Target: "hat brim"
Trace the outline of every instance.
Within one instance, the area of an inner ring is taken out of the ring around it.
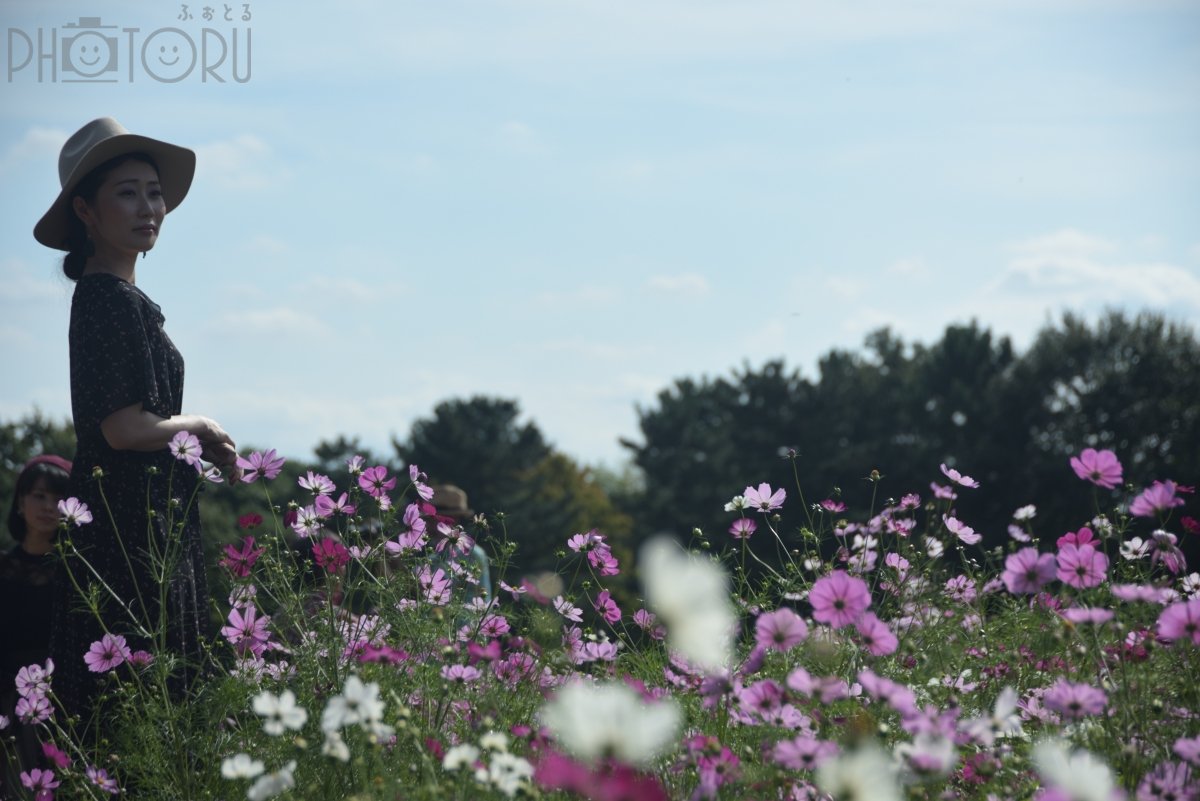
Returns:
[[[94,169],[109,160],[125,154],[141,152],[147,154],[157,165],[164,202],[168,213],[178,206],[186,196],[195,175],[196,154],[190,149],[135,134],[119,134],[105,139],[92,147],[76,165],[56,199],[34,228],[34,237],[40,243],[53,249],[69,251],[67,240],[71,229],[70,221],[74,211],[71,206],[72,195],[78,183]]]

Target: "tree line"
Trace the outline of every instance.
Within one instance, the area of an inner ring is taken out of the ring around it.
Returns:
[[[1093,325],[1071,313],[1044,327],[1024,353],[977,323],[949,326],[934,344],[907,343],[886,328],[869,334],[860,351],[832,350],[821,358],[814,379],[778,360],[733,370],[728,376],[677,379],[638,413],[640,437],[621,441],[631,458],[620,473],[582,465],[556,449],[511,399],[478,396],[443,400],[386,454],[370,454],[353,435],[320,442],[310,462],[289,461],[282,499],[303,497],[294,480],[308,470],[322,471],[344,487],[349,481],[344,459],[356,453],[396,471],[417,463],[433,482],[454,483],[467,491],[474,510],[486,514],[493,539],[503,532],[519,546],[514,566],[524,573],[552,568],[569,535],[599,527],[625,565],[640,539],[662,530],[685,536],[697,528],[714,544],[724,543],[732,517],[722,505],[748,485],[766,482],[788,490],[784,534],[805,523],[796,482],[810,505],[826,499],[845,501],[850,515],[913,491],[928,500],[931,480],[945,483],[937,467],[944,462],[980,480],[983,490],[960,493],[959,516],[985,535],[985,546],[1001,544],[1015,508],[1036,504],[1035,528],[1048,539],[1077,528],[1113,500],[1073,476],[1067,461],[1085,447],[1113,449],[1124,464],[1126,480],[1140,486],[1166,477],[1193,487],[1200,479],[1200,350],[1193,329],[1150,312],[1131,317],[1112,311]],[[0,426],[0,492],[7,503],[17,468],[42,448],[70,456],[74,447],[70,424],[36,413]],[[237,517],[263,508],[259,487],[244,487],[205,493],[201,506],[211,547],[238,538]],[[1176,531],[1196,564],[1195,536]]]

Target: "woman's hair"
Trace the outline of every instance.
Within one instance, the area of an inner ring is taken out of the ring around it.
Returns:
[[[158,171],[158,166],[149,155],[141,152],[121,154],[99,165],[80,180],[71,195],[72,203],[68,210],[68,234],[66,242],[69,250],[63,261],[63,272],[71,281],[78,281],[82,276],[87,260],[94,253],[94,245],[88,237],[85,225],[75,212],[73,206],[73,197],[81,197],[89,206],[94,204],[98,190],[113,170],[127,161],[134,160],[146,163]]]
[[[49,491],[65,497],[69,491],[69,474],[59,466],[45,462],[35,462],[26,466],[18,476],[8,516],[8,530],[15,541],[23,541],[26,534],[26,522],[23,516],[18,514],[18,501],[32,491],[39,479],[44,479]]]

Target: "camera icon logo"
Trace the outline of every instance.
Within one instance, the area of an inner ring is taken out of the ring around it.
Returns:
[[[80,77],[74,80],[103,80],[104,73],[117,71],[118,42],[116,36],[110,35],[105,31],[116,31],[117,25],[102,26],[100,17],[80,17],[77,23],[67,23],[64,27],[64,31],[70,31],[72,35],[64,35],[61,40],[62,54],[62,73],[75,73]]]

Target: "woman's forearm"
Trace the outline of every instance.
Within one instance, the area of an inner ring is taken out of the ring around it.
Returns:
[[[197,415],[177,415],[165,418],[148,411],[139,403],[117,410],[106,417],[101,423],[101,431],[109,446],[115,450],[152,451],[166,448],[172,438],[181,431],[188,431],[204,441],[211,438],[211,420]]]

